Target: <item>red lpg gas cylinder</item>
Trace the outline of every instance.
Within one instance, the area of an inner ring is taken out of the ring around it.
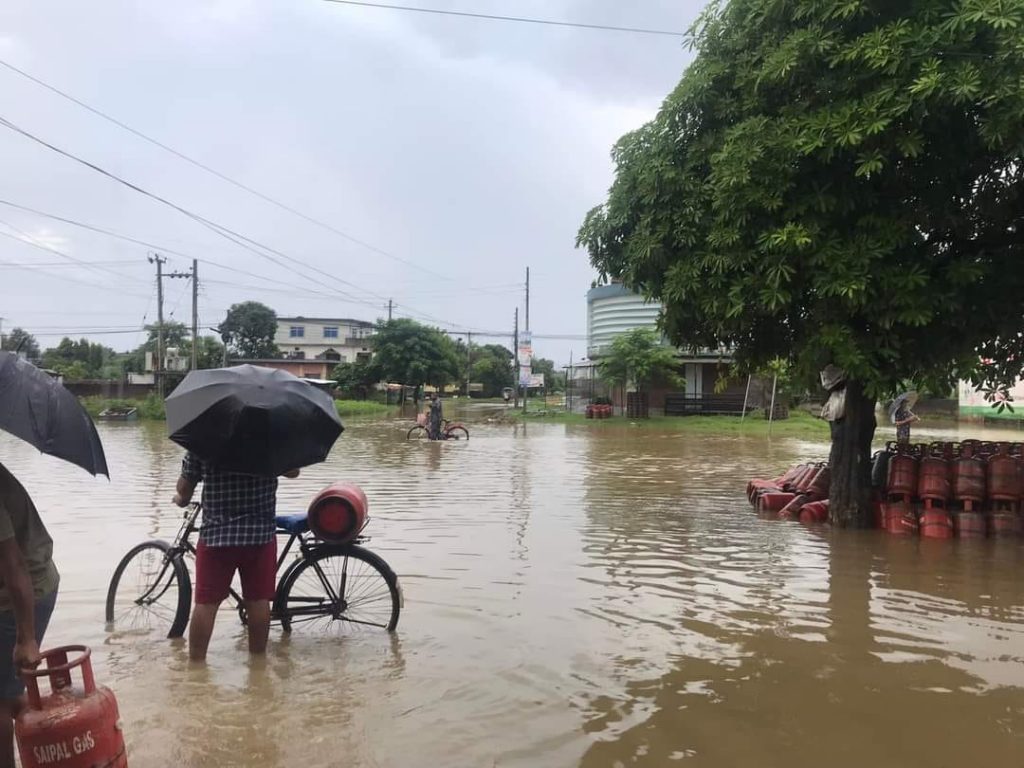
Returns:
[[[957,462],[954,478],[953,496],[957,501],[981,503],[985,497],[985,464],[974,455],[975,447],[974,443],[970,441],[964,441],[961,446],[961,455]]]
[[[952,516],[947,512],[943,510],[927,510],[922,513],[919,524],[920,530],[920,535],[924,538],[938,538],[943,539],[952,538],[954,533]]]
[[[960,512],[953,515],[954,525],[954,530],[957,537],[964,538],[984,538],[987,533],[985,516],[979,512]]]
[[[1001,443],[997,453],[989,458],[987,466],[987,494],[990,501],[1016,502],[1020,498],[1021,492],[1020,486],[1019,461],[1016,457],[1009,455],[1009,443]]]
[[[90,659],[91,649],[81,645],[56,648],[41,654],[46,666],[21,672],[28,690],[28,704],[15,721],[15,731],[22,764],[25,768],[121,768],[128,766],[115,695],[108,689],[95,684]],[[40,694],[38,682],[40,678],[49,678],[51,694],[44,697]],[[72,687],[71,669],[80,668],[83,688]],[[79,655],[68,662],[68,653]]]
[[[769,492],[761,495],[758,499],[758,512],[762,514],[776,514],[795,498],[795,494],[781,492],[775,493]]]
[[[950,495],[950,485],[948,465],[946,461],[941,455],[941,444],[933,444],[930,448],[926,447],[922,450],[922,456],[919,467],[917,496],[922,500],[946,502]]]
[[[366,495],[359,486],[352,483],[339,482],[326,487],[312,501],[308,509],[308,522],[310,530],[319,538],[332,544],[341,544],[349,542],[359,534],[368,522],[368,503]]]
[[[885,523],[885,529],[888,533],[896,535],[917,535],[919,530],[918,521],[909,504],[901,500],[883,503],[883,515]]]
[[[806,524],[823,523],[828,520],[829,508],[829,503],[827,499],[823,501],[815,501],[804,504],[801,508],[799,518],[800,522]]]
[[[830,468],[826,465],[821,468],[815,476],[814,479],[808,489],[808,494],[815,500],[820,500],[827,499],[829,495],[830,483]]]
[[[911,497],[915,495],[917,487],[918,462],[916,457],[911,454],[906,446],[900,445],[897,449],[897,453],[890,458],[888,469],[888,475],[886,487],[886,492],[891,495],[897,495],[907,497]]]

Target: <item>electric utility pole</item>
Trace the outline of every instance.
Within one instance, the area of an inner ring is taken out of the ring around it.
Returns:
[[[163,278],[162,265],[168,260],[156,253],[148,257],[149,262],[156,265],[157,298],[158,308],[157,339],[156,359],[154,365],[154,375],[158,396],[163,400],[163,380],[162,376],[163,368],[163,328],[164,324],[163,315],[163,287],[162,282]]]
[[[519,378],[520,374],[519,361],[519,335],[518,306],[515,310],[514,333],[514,385],[513,389],[515,398],[514,408],[518,408],[519,404]]]
[[[164,275],[169,278],[191,279],[192,283],[192,339],[191,362],[191,370],[196,370],[198,367],[198,279],[197,275],[198,269],[198,260],[193,259],[191,271],[181,272],[174,272]]]

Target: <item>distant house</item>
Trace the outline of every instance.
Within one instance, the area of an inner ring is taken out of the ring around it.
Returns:
[[[284,358],[291,360],[317,360],[328,361],[334,364],[368,359],[373,355],[368,340],[372,335],[375,327],[373,322],[352,319],[279,317],[275,341]]]
[[[232,359],[230,363],[232,366],[237,365],[247,364],[286,371],[300,378],[326,381],[331,378],[331,374],[337,362],[327,360],[282,359]]]
[[[722,391],[716,392],[719,380],[727,375],[733,357],[728,349],[677,349],[681,377],[686,381],[685,390],[678,391],[665,385],[650,387],[649,404],[651,412],[673,414],[720,412],[741,412],[746,381],[729,381]],[[594,380],[597,365],[608,352],[615,338],[637,328],[647,328],[656,331],[662,304],[649,301],[616,281],[608,285],[593,287],[587,294],[587,362],[572,374],[576,380]],[[612,397],[619,406],[624,393],[611,392]]]

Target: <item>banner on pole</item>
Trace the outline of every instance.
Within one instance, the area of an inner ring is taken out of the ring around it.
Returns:
[[[532,363],[532,338],[530,332],[521,332],[519,336],[518,355],[520,366],[525,367],[529,369]]]

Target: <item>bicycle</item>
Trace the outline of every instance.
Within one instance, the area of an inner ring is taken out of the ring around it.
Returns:
[[[441,435],[436,439],[443,440],[469,440],[469,430],[461,423],[442,420],[441,427]],[[407,439],[431,440],[429,429],[426,425],[417,423],[407,433]]]
[[[341,634],[347,629],[372,627],[394,632],[404,600],[397,576],[382,558],[359,545],[369,540],[358,536],[350,543],[336,544],[320,541],[310,532],[306,513],[276,517],[276,535],[289,538],[277,559],[278,580],[270,619],[279,623],[286,634],[296,629]],[[184,521],[172,543],[154,539],[136,545],[118,563],[107,591],[106,622],[112,628],[150,631],[167,628],[167,639],[181,637],[189,620],[192,597],[192,580],[184,558],[197,554],[190,536],[199,530],[196,523],[202,508],[198,502],[186,506]],[[229,590],[243,625],[247,622],[242,598],[233,587]],[[285,560],[297,542],[297,557],[282,570]]]

